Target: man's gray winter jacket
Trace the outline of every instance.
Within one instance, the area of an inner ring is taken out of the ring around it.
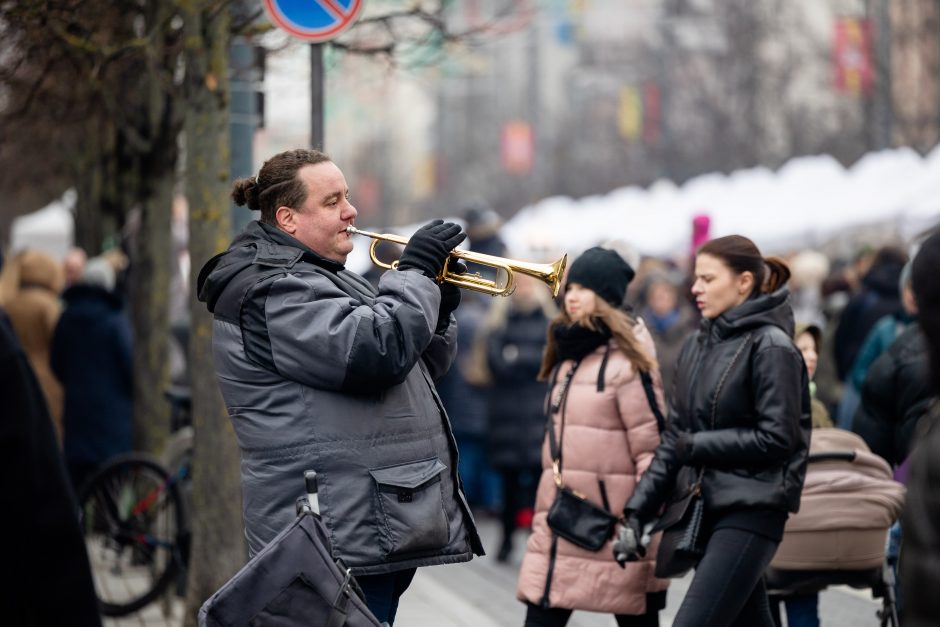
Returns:
[[[443,335],[434,334],[441,294],[437,284],[417,271],[391,271],[382,276],[377,291],[360,276],[319,255],[277,228],[252,222],[226,251],[209,261],[198,276],[199,297],[214,315],[213,350],[219,383],[239,441],[246,531],[250,550],[255,554],[294,518],[294,502],[303,492],[303,471],[317,470],[323,520],[330,534],[334,554],[359,574],[377,574],[425,565],[461,562],[484,552],[457,475],[457,452],[449,421],[432,382],[449,368],[456,352],[454,320]]]

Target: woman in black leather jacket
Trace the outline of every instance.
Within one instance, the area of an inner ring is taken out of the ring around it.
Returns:
[[[625,507],[625,518],[614,547],[616,559],[626,561],[645,551],[635,540],[656,517],[672,492],[694,482],[701,472],[701,490],[705,508],[702,530],[707,545],[673,626],[773,626],[762,576],[781,540],[788,512],[797,512],[805,473],[811,425],[808,380],[802,356],[793,343],[794,321],[785,284],[790,272],[784,261],[773,257],[765,259],[750,239],[735,235],[710,241],[697,252],[692,292],[704,318],[700,330],[688,338],[680,354],[674,391],[670,398],[668,425],[652,463]]]

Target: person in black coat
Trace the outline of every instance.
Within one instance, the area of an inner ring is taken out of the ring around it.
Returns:
[[[615,559],[626,562],[646,552],[638,540],[671,494],[698,481],[704,503],[704,518],[701,529],[705,550],[673,626],[768,627],[774,625],[762,576],[780,543],[788,513],[798,511],[806,467],[811,426],[811,407],[807,372],[800,353],[793,344],[794,320],[785,283],[790,273],[784,261],[774,257],[765,259],[750,239],[735,235],[710,241],[697,252],[692,292],[704,319],[698,332],[687,340],[681,354],[665,432],[651,464],[627,504],[614,547]]]
[[[543,405],[547,388],[545,383],[538,380],[549,322],[558,313],[550,295],[537,280],[520,275],[516,280],[517,290],[509,297],[495,302],[476,340],[475,359],[480,377],[487,386],[485,392],[487,403],[487,456],[490,464],[501,476],[503,501],[500,513],[502,536],[497,558],[501,563],[509,559],[513,546],[512,538],[520,510],[534,507],[537,478],[542,470],[541,454],[546,424]]]
[[[903,267],[907,261],[907,257],[902,251],[886,246],[877,252],[870,268],[863,278],[861,291],[853,296],[846,305],[841,315],[834,339],[834,355],[839,379],[844,382],[870,330],[884,316],[901,314],[903,310],[898,289],[899,281]]]
[[[927,345],[920,325],[915,321],[871,365],[864,381],[861,393],[861,403],[853,418],[852,430],[862,437],[873,453],[883,457],[893,468],[899,465],[908,457],[918,420],[926,414],[936,395],[929,383]]]
[[[132,386],[132,346],[130,322],[125,312],[121,298],[112,291],[115,284],[115,272],[108,262],[99,257],[88,261],[79,283],[66,290],[63,296],[66,306],[54,332],[51,348],[51,368],[63,385],[65,396],[64,421],[64,449],[66,461],[76,492],[98,468],[110,458],[131,450],[133,409]]]
[[[0,599],[0,615],[4,624],[43,627],[100,627],[101,623],[85,546],[77,516],[78,509],[66,475],[43,394],[5,313],[0,310],[0,393],[4,406],[0,423],[0,470],[5,478],[4,511],[0,525],[0,534],[6,541],[3,567],[7,575]]]
[[[940,615],[940,597],[937,593],[937,574],[940,570],[940,493],[937,489],[940,480],[940,412],[935,404],[933,413],[921,420],[911,461],[911,469],[906,500],[902,516],[905,533],[900,560],[902,595],[904,606],[904,623],[906,627],[934,627]],[[936,276],[940,263],[940,229],[923,243],[913,262],[912,283],[919,311],[919,321],[926,341],[930,364],[930,381],[935,393],[940,395],[940,284]]]

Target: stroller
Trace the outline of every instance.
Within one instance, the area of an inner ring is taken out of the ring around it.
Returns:
[[[892,479],[892,470],[883,459],[871,453],[864,441],[854,433],[839,429],[818,429],[813,431],[800,511],[787,521],[783,539],[765,575],[768,594],[783,600],[790,596],[815,594],[832,585],[845,585],[859,589],[871,589],[873,597],[883,600],[878,615],[882,627],[899,627],[895,590],[895,565],[885,549],[889,528],[899,517],[906,488]]]
[[[297,518],[246,564],[240,571],[205,602],[198,613],[199,627],[308,627],[312,625],[327,627],[387,627],[387,623],[380,623],[366,606],[362,592],[348,568],[340,561],[332,558],[328,534],[320,519],[317,495],[316,473],[308,470],[305,474],[307,496],[297,501]]]

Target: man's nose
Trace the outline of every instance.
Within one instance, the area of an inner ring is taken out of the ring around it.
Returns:
[[[343,216],[342,216],[344,220],[351,220],[357,217],[358,213],[357,209],[351,203],[347,201],[345,211]]]

